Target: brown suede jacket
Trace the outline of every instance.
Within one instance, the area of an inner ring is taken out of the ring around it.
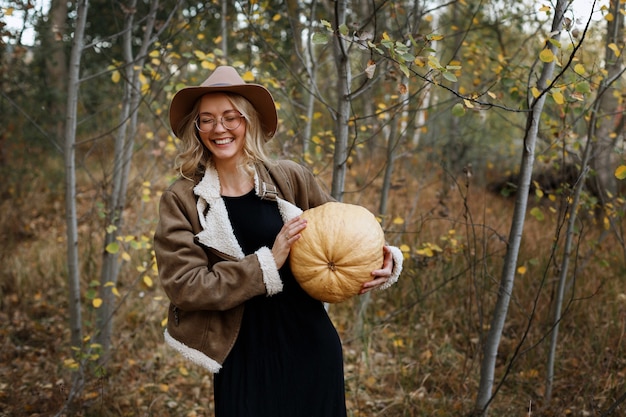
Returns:
[[[170,301],[165,339],[168,344],[188,359],[214,373],[218,372],[236,340],[240,327],[245,301],[260,294],[270,296],[282,291],[282,283],[270,248],[262,247],[253,254],[245,256],[235,237],[220,191],[218,172],[210,165],[203,176],[194,181],[182,178],[173,183],[162,195],[159,208],[160,216],[154,239],[160,281]],[[332,197],[323,190],[309,170],[293,161],[278,161],[272,164],[256,164],[255,191],[262,198],[276,200],[284,222],[299,215],[305,210],[332,201]],[[393,247],[394,270],[386,288],[398,280],[402,264],[402,255],[399,249]]]

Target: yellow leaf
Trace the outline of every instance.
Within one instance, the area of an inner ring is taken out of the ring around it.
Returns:
[[[574,66],[574,72],[579,75],[584,75],[586,71],[583,65],[579,63]]]
[[[180,366],[178,369],[179,373],[184,376],[188,376],[189,374],[188,370],[183,366]]]
[[[249,82],[254,81],[255,78],[254,77],[253,73],[250,71],[246,71],[243,75],[242,77],[244,81]]]
[[[542,62],[549,63],[553,61],[555,57],[553,53],[550,49],[546,48],[547,49],[544,49],[540,52],[539,57]]]
[[[550,6],[546,5],[542,6],[539,10],[541,12],[546,12],[546,13],[550,11],[551,10]]]
[[[200,60],[205,60],[206,58],[206,54],[204,52],[199,50],[195,50],[194,53],[195,56]]]
[[[211,71],[215,69],[216,67],[215,63],[208,61],[202,61],[201,66],[204,69],[210,70]]]
[[[404,219],[398,216],[393,219],[393,224],[400,225],[404,224]]]
[[[608,45],[608,48],[612,50],[617,58],[618,57],[621,55],[621,52],[615,43],[612,43]]]
[[[617,179],[622,180],[626,178],[626,165],[621,165],[616,169],[614,174]]]
[[[274,15],[272,19],[275,22],[280,20],[281,19],[281,15],[277,13],[277,14]]]
[[[12,16],[14,11],[14,9],[13,7],[9,7],[5,9],[4,8],[4,12],[6,16]]]
[[[613,21],[614,19],[614,15],[610,12],[608,13],[607,13],[605,17],[604,16],[605,20],[609,21]]]
[[[103,301],[101,298],[95,298],[92,300],[92,304],[94,308],[98,308],[102,305]]]
[[[470,108],[474,108],[474,107],[473,103],[469,100],[467,99],[463,99],[463,101],[466,107],[472,109]]]
[[[488,94],[490,98],[495,99],[496,99],[496,95],[492,92],[488,91],[487,94]]]
[[[536,98],[539,97],[540,93],[540,92],[536,87],[532,87],[531,89],[531,93],[535,99]]]
[[[609,218],[605,216],[603,220],[603,225],[605,230],[609,230],[610,228],[610,223]]]
[[[527,270],[526,266],[521,266],[517,268],[517,270],[518,274],[523,275],[527,272]]]
[[[116,297],[120,297],[120,294],[117,288],[115,286],[113,289],[112,287],[112,292]]]
[[[149,276],[145,275],[143,278],[143,281],[146,286],[150,288],[153,286],[153,281]]]
[[[121,77],[120,71],[116,70],[114,71],[113,71],[111,75],[111,79],[113,83],[117,83],[120,81]]]
[[[394,347],[404,347],[404,343],[403,339],[399,338],[395,338],[393,342]]]
[[[167,384],[163,383],[162,383],[160,384],[159,385],[159,390],[162,392],[168,392],[169,390],[169,386]]]
[[[564,103],[564,99],[563,94],[559,91],[554,91],[552,94],[552,96],[555,102],[560,105]]]
[[[431,248],[427,247],[425,248],[424,248],[416,250],[416,254],[419,255],[429,257],[433,257],[434,255],[434,253]]]
[[[129,252],[123,252],[122,255],[122,259],[127,262],[131,260],[131,256],[127,253]]]
[[[160,51],[158,50],[154,50],[149,53],[149,57],[154,58],[158,58],[160,55]]]
[[[63,363],[66,368],[73,370],[75,370],[79,368],[79,364],[78,363],[75,359],[71,358],[67,359],[65,359]]]
[[[410,247],[409,246],[405,244],[401,244],[400,249],[403,252],[408,252],[410,251]]]

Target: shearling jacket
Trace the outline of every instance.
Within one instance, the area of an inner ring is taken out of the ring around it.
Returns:
[[[212,166],[208,166],[203,176],[194,181],[182,178],[174,182],[161,196],[159,211],[160,216],[154,239],[160,281],[170,301],[165,339],[168,344],[189,360],[214,373],[218,371],[235,342],[239,333],[245,301],[259,295],[271,296],[282,291],[282,283],[270,248],[262,247],[252,254],[245,256],[236,238],[221,195],[218,173]],[[258,163],[254,180],[256,194],[262,198],[276,200],[284,223],[306,210],[332,200],[306,168],[292,161],[278,161],[267,165]],[[393,275],[386,286],[390,285],[397,280],[401,269],[402,253],[393,247],[394,265]]]

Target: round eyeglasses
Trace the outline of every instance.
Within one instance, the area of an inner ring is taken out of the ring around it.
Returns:
[[[216,127],[217,123],[221,123],[223,127],[227,130],[232,130],[236,129],[241,125],[242,121],[245,117],[236,111],[230,111],[225,113],[218,119],[213,116],[207,115],[202,115],[198,117],[195,121],[196,128],[201,132],[210,132]]]

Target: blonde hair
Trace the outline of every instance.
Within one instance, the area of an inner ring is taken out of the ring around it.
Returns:
[[[192,111],[181,120],[178,136],[181,141],[180,151],[175,160],[175,168],[181,176],[190,179],[197,175],[202,174],[210,163],[212,155],[200,139],[195,125],[195,121],[199,113],[200,98],[194,105]],[[240,95],[229,93],[224,93],[235,109],[243,115],[246,121],[245,143],[243,148],[244,154],[244,160],[241,167],[253,176],[254,170],[253,166],[255,162],[271,163],[270,159],[265,150],[265,144],[269,138],[262,130],[259,114],[249,101]]]

